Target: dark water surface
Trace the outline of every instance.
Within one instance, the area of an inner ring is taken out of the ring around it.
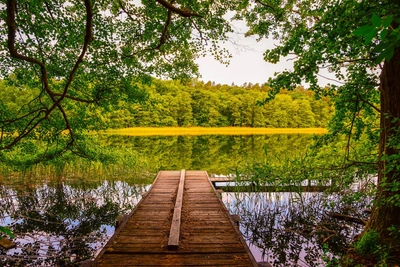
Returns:
[[[15,235],[16,248],[9,250],[0,249],[0,266],[78,266],[81,262],[94,256],[101,247],[113,233],[115,219],[118,215],[129,212],[140,199],[142,193],[149,189],[149,184],[139,184],[111,178],[93,182],[82,179],[70,183],[64,180],[48,182],[26,182],[0,184],[0,225],[9,227]],[[331,225],[332,221],[326,215],[326,210],[339,209],[341,207],[328,207],[329,197],[321,193],[309,193],[300,195],[295,193],[223,193],[223,200],[232,213],[237,214],[241,217],[241,229],[257,260],[269,261],[276,266],[325,266],[322,257],[331,255],[324,255],[324,245],[320,242],[328,238],[334,244],[345,244],[345,237],[335,236],[329,237],[329,231],[323,231],[324,228],[333,231]],[[227,175],[251,162],[262,161],[266,151],[275,160],[297,154],[304,153],[307,146],[312,143],[312,135],[282,135],[225,136],[122,137],[118,136],[103,136],[104,145],[115,147],[127,147],[139,153],[138,157],[147,163],[148,168],[147,172],[154,173],[162,169],[171,170],[178,169],[207,170],[210,174]],[[337,232],[350,236],[360,230],[355,224],[354,227],[343,226],[343,229],[333,229]]]

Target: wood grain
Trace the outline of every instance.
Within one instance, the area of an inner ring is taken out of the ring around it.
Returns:
[[[257,264],[224,205],[214,190],[205,171],[161,171],[149,191],[117,230],[115,234],[106,245],[97,258],[93,261],[91,266],[107,267],[112,266],[257,266]],[[171,236],[174,240],[174,250],[169,249]],[[175,211],[181,215],[175,217]]]

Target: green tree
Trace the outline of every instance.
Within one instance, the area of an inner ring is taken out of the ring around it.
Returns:
[[[272,127],[283,128],[287,128],[292,123],[293,119],[294,118],[289,118],[289,109],[292,105],[293,103],[292,98],[288,95],[277,95],[276,97],[271,103],[273,106],[273,112],[270,116],[270,119],[272,119]]]
[[[147,83],[152,75],[175,78],[189,78],[197,74],[197,67],[194,62],[195,58],[209,51],[213,52],[216,59],[223,61],[226,57],[224,50],[218,48],[217,41],[226,40],[226,33],[232,29],[222,16],[229,10],[234,8],[234,4],[229,1],[216,1],[212,0],[191,2],[181,1],[173,3],[165,0],[143,1],[139,4],[133,1],[60,0],[51,2],[45,1],[7,0],[0,8],[0,56],[0,75],[18,90],[24,86],[37,90],[32,92],[32,101],[21,107],[17,113],[10,113],[0,109],[0,126],[1,130],[0,149],[6,150],[25,142],[39,132],[46,133],[47,138],[43,139],[49,145],[46,153],[39,156],[40,160],[57,156],[68,151],[79,150],[79,140],[86,127],[77,120],[72,121],[73,112],[67,102],[75,102],[74,109],[78,106],[84,108],[89,104],[106,105],[115,104],[124,99],[133,101],[143,99],[143,95],[137,86],[137,82]]]
[[[311,106],[309,101],[305,99],[301,100],[298,100],[294,102],[298,103],[299,111],[298,115],[299,119],[299,123],[294,127],[297,127],[302,128],[311,127],[315,125],[315,121],[314,114],[312,111]]]
[[[368,116],[380,116],[380,134],[378,162],[378,190],[373,211],[365,231],[374,230],[379,233],[381,242],[387,241],[399,244],[399,239],[393,238],[391,228],[400,226],[400,216],[392,216],[400,213],[400,173],[399,165],[400,95],[400,82],[398,75],[400,68],[400,43],[399,39],[400,5],[398,1],[390,0],[379,1],[337,0],[312,1],[308,0],[280,1],[259,0],[261,1],[241,1],[246,6],[246,10],[236,16],[247,21],[249,28],[248,35],[257,35],[262,38],[268,36],[276,39],[280,42],[275,48],[266,50],[264,59],[273,63],[290,54],[294,56],[293,70],[281,72],[268,82],[274,95],[282,88],[293,89],[303,81],[307,82],[318,96],[325,92],[318,84],[318,73],[321,68],[325,68],[334,74],[341,85],[330,85],[331,95],[334,96],[336,113],[331,126],[333,131],[352,135],[357,138],[361,132],[370,126],[365,121]],[[353,162],[348,157],[347,162]]]

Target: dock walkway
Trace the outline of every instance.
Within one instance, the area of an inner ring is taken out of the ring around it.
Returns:
[[[258,266],[229,213],[216,193],[205,171],[161,171],[149,191],[138,204],[132,212],[121,224],[104,248],[90,265],[99,267],[112,266],[243,266]]]

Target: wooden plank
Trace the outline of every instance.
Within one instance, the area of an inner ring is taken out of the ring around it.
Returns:
[[[121,231],[130,220],[143,202],[147,202],[146,201],[149,195],[148,193],[144,194],[142,198],[133,209],[131,213],[127,216],[126,216],[124,221],[120,224],[119,228],[115,231],[114,235],[111,237],[107,243],[99,253],[94,261],[93,260],[92,266],[97,266],[103,255],[107,250],[111,248],[115,240],[118,236]],[[159,179],[163,174],[163,172],[159,172],[156,177],[148,192],[152,192],[150,191],[155,187],[157,182]]]
[[[0,235],[0,246],[4,248],[5,249],[10,249],[16,247],[15,243],[14,243],[10,240],[8,238],[2,237]]]
[[[132,253],[162,254],[160,253],[168,254],[175,253],[190,254],[195,252],[200,254],[217,253],[243,253],[243,248],[241,244],[229,244],[229,246],[225,244],[210,246],[210,244],[203,244],[199,243],[191,244],[186,244],[184,245],[180,244],[179,251],[174,251],[168,250],[163,246],[159,244],[152,243],[145,246],[143,244],[125,243],[118,243],[113,246],[113,249],[106,252],[115,254],[119,253],[123,254],[126,253]]]
[[[181,174],[180,179],[177,195],[175,204],[173,216],[170,233],[168,243],[168,248],[171,249],[177,249],[179,246],[180,229],[181,223],[182,209],[183,197],[185,178],[185,170],[181,170]]]
[[[101,267],[120,266],[219,266],[233,267],[244,266],[249,267],[258,265],[255,261],[236,226],[232,223],[229,213],[217,195],[205,171],[160,171],[151,188],[129,216],[129,221],[124,221],[91,266]],[[174,235],[178,243],[174,246],[175,250],[171,250],[168,245],[173,225],[177,226]],[[174,223],[174,212],[180,213],[180,223]],[[176,205],[180,202],[180,207]]]
[[[243,253],[213,253],[205,255],[203,254],[179,254],[175,253],[173,254],[160,254],[156,255],[152,254],[138,254],[132,257],[128,254],[123,254],[119,256],[111,254],[106,255],[102,260],[103,266],[199,266],[199,262],[201,262],[202,266],[218,266],[223,265],[238,266],[249,266],[248,264],[249,258],[247,254]]]

